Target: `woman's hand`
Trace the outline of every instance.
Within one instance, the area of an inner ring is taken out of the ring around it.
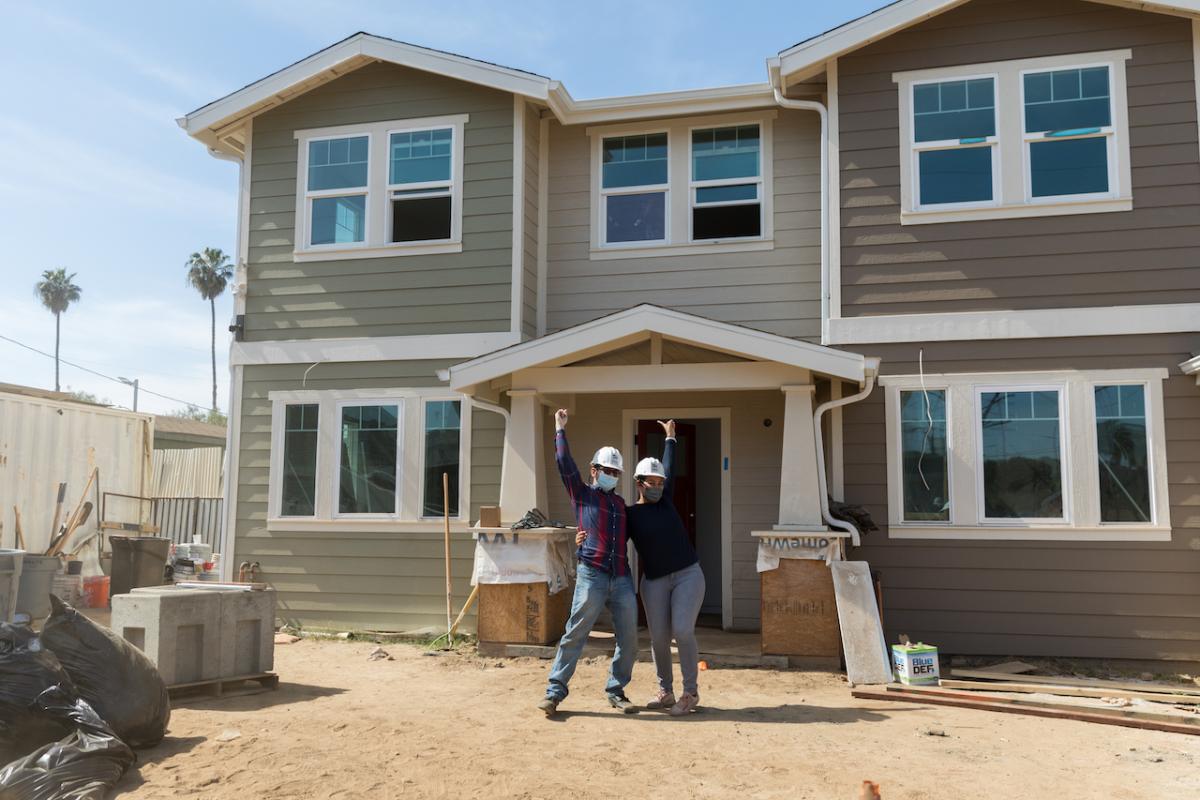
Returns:
[[[565,409],[558,409],[555,414],[555,420],[556,430],[564,430],[568,421],[568,411]]]
[[[575,539],[575,543],[577,547],[582,545],[586,539],[587,535],[585,531],[579,530],[576,534]]]
[[[676,424],[674,420],[663,421],[659,419],[658,423],[663,429],[667,438],[676,438]]]

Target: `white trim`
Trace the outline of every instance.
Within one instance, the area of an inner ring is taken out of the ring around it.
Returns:
[[[1169,541],[1171,530],[1162,383],[1170,373],[1162,368],[983,373],[886,376],[879,380],[885,392],[889,539],[957,539],[1047,541]],[[1063,515],[1061,520],[984,519],[982,482],[979,393],[986,390],[1029,391],[1042,389],[1058,391]],[[1152,521],[1148,523],[1102,523],[1101,516],[1094,390],[1098,385],[1144,385],[1145,410]],[[904,521],[900,418],[900,393],[923,390],[945,391],[950,513],[947,522]]]
[[[576,359],[648,337],[652,332],[741,356],[793,366],[843,378],[861,384],[865,379],[865,358],[859,354],[841,351],[752,329],[719,322],[664,308],[644,304],[450,367],[450,387],[456,391],[504,376],[519,370],[542,365],[564,358]]]
[[[548,105],[557,118],[564,124],[596,124],[684,115],[701,115],[772,107],[774,103],[772,86],[766,83],[749,84],[576,101],[566,91],[560,82],[552,82]]]
[[[233,567],[236,556],[236,531],[240,476],[240,459],[242,416],[243,367],[230,363],[229,407],[226,446],[224,462],[224,478],[222,528],[220,550],[222,556],[220,572],[222,580],[228,581],[233,579]]]
[[[522,336],[524,269],[524,221],[525,151],[525,98],[520,95],[513,95],[513,155],[512,166],[513,176],[512,199],[512,246],[510,331],[517,337]]]
[[[1200,109],[1200,19],[1193,19],[1192,24],[1192,50],[1194,73],[1194,80],[1197,108]]]
[[[849,345],[894,342],[961,341],[988,339],[1058,338],[1200,332],[1200,303],[1173,304],[1044,309],[1017,311],[987,311],[854,317],[831,320],[827,345]]]
[[[246,314],[250,228],[250,221],[253,139],[253,119],[246,123],[244,134],[245,150],[239,166],[238,218],[237,232],[238,254],[233,287],[234,301],[234,316]]]
[[[253,364],[311,364],[319,362],[347,362],[458,358],[471,358],[515,344],[521,340],[510,331],[487,333],[418,335],[378,337],[353,337],[332,339],[286,340],[251,342],[232,342],[230,354],[230,365]]]
[[[537,252],[537,290],[536,295],[537,311],[536,335],[540,337],[546,334],[547,322],[548,232],[549,198],[550,118],[544,117],[539,120],[538,221]]]
[[[733,628],[733,589],[732,494],[731,409],[727,407],[701,408],[628,408],[622,410],[622,440],[627,448],[626,452],[635,455],[637,451],[634,442],[637,421],[644,419],[715,419],[720,420],[721,478],[722,508],[721,512],[722,606],[722,627],[727,630]],[[622,494],[627,497],[633,496],[632,477],[629,471],[622,474]],[[636,560],[632,560],[631,567],[636,569]],[[631,554],[636,558],[636,552],[631,550]]]
[[[771,362],[739,362],[735,363],[714,363],[527,368],[512,372],[512,384],[537,390],[542,394],[567,394],[672,391],[728,391],[773,390],[789,384],[806,382],[809,378],[809,370]]]
[[[827,248],[825,276],[827,283],[827,316],[824,322],[827,330],[828,320],[842,317],[841,250],[840,143],[839,94],[839,62],[835,59],[826,63],[827,89],[827,187],[826,202],[828,207],[821,211],[827,218]]]
[[[610,245],[589,249],[589,260],[620,260],[625,259],[736,253],[737,252],[758,252],[774,250],[773,240],[763,240],[756,238],[733,239],[716,242],[701,241],[692,243],[633,246]]]

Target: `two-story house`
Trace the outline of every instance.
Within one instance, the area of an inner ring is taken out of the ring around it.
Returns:
[[[185,131],[241,168],[226,520],[226,565],[254,562],[280,593],[282,615],[305,624],[397,630],[437,623],[443,608],[441,561],[442,473],[450,472],[458,596],[465,596],[472,555],[467,529],[482,506],[499,504],[506,524],[536,506],[563,520],[570,514],[553,468],[551,409],[568,406],[576,457],[611,442],[632,459],[656,449],[655,418],[680,419],[682,500],[709,584],[704,611],[728,630],[759,626],[758,541],[782,533],[827,540],[832,554],[866,559],[884,574],[887,636],[903,631],[954,652],[1200,661],[1200,387],[1200,164],[1197,118],[1200,3],[1093,2],[1089,0],[902,0],[770,57],[766,83],[578,102],[552,78],[359,33],[181,118]],[[882,529],[866,536],[830,515],[826,496],[867,505]]]

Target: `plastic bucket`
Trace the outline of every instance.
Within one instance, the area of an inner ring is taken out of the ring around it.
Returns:
[[[20,583],[16,601],[16,615],[23,621],[41,620],[50,613],[50,596],[54,576],[61,570],[61,561],[55,556],[38,556],[26,554],[23,560]]]
[[[0,621],[11,622],[14,614],[25,552],[20,550],[0,548]]]
[[[109,603],[109,595],[110,577],[101,575],[83,578],[83,602],[85,608],[106,608]]]

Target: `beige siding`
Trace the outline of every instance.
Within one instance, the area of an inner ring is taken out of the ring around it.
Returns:
[[[877,391],[864,402],[847,407],[844,413],[846,501],[865,504],[883,530],[864,536],[865,545],[857,554],[883,573],[885,631],[890,642],[900,633],[939,645],[943,652],[961,654],[1200,660],[1200,485],[1200,390],[1192,377],[1180,375],[1177,365],[1197,348],[1195,335],[923,344],[925,371],[938,373],[1151,367],[1166,367],[1173,375],[1164,385],[1169,488],[1173,534],[1171,542],[1123,543],[888,540],[887,535],[887,485],[883,394]],[[863,350],[882,357],[884,374],[915,374],[916,346],[878,345]]]
[[[1199,301],[1200,191],[1191,21],[1078,0],[976,0],[839,59],[839,84],[842,229],[842,291],[844,316]],[[1134,211],[1118,213],[900,226],[898,89],[891,76],[897,71],[1131,47],[1127,76]]]
[[[522,332],[527,339],[536,336],[537,322],[537,253],[540,234],[538,223],[540,169],[540,118],[533,106],[526,104],[524,125],[525,133],[523,192],[523,257],[522,310]]]
[[[819,126],[815,113],[782,111],[774,122],[774,214],[775,248],[769,251],[614,260],[590,260],[590,140],[582,126],[568,127],[550,123],[548,290],[548,330],[552,332],[642,303],[655,303],[713,319],[742,324],[781,335],[819,340],[820,330]]]
[[[273,531],[266,530],[271,428],[270,391],[439,386],[435,371],[450,365],[443,361],[323,363],[304,376],[307,365],[245,366],[234,563],[258,561],[263,579],[279,591],[279,617],[295,624],[314,627],[404,630],[445,624],[443,541],[440,526],[434,521],[426,532],[383,533],[348,530],[335,532]],[[477,518],[478,505],[497,502],[503,421],[497,414],[475,413],[472,427],[471,474],[472,520]],[[466,534],[455,534],[451,541],[455,604],[461,604],[468,594],[474,547]]]
[[[509,94],[397,66],[378,63],[363,67],[264,114],[254,120],[249,234],[250,240],[246,327],[248,340],[452,333],[508,330],[511,306],[513,101]],[[297,158],[296,129],[468,113],[464,142],[463,253],[293,263]]]

